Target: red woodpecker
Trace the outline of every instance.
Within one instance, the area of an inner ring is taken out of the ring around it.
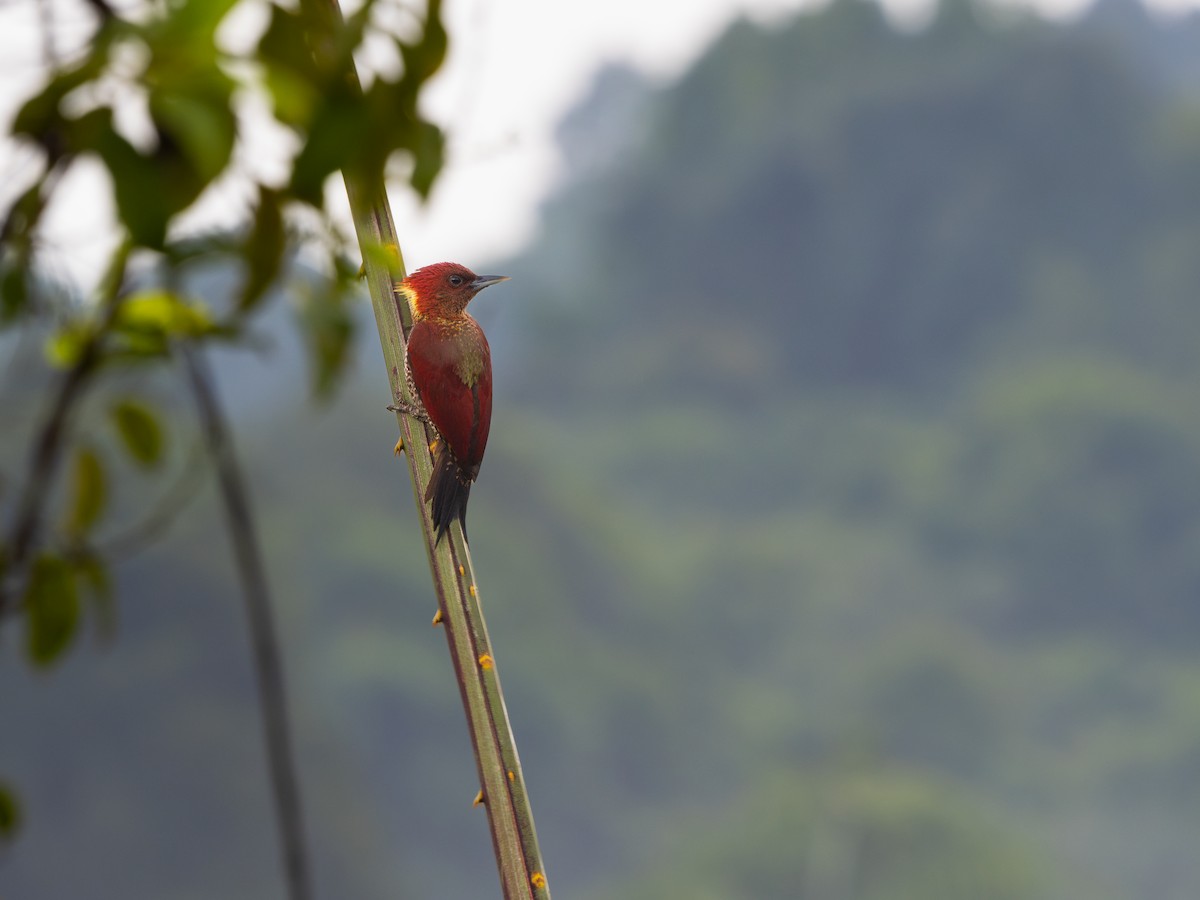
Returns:
[[[491,419],[492,383],[490,348],[480,325],[464,310],[480,290],[509,278],[505,276],[478,276],[462,265],[446,262],[429,265],[412,273],[398,285],[413,311],[414,325],[407,344],[406,373],[408,384],[419,405],[401,404],[390,409],[411,414],[435,426],[439,439],[432,476],[424,500],[432,503],[432,520],[439,544],[456,517],[462,524],[465,538],[465,518],[470,489],[477,476],[486,446]]]

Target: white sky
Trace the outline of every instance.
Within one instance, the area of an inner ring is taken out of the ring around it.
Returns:
[[[426,112],[450,132],[450,159],[428,205],[420,207],[402,190],[392,190],[392,203],[409,268],[442,259],[454,259],[480,268],[519,248],[535,234],[537,207],[559,174],[552,133],[565,112],[586,92],[592,76],[605,63],[625,62],[656,77],[669,78],[682,72],[739,15],[767,22],[783,18],[815,0],[446,0],[445,9],[451,45],[450,57],[425,96]],[[52,265],[89,285],[113,242],[105,224],[111,220],[111,206],[94,170],[79,172],[49,218]],[[29,93],[42,51],[37,23],[40,0],[6,0],[0,10],[0,124],[6,125],[23,96]],[[228,22],[223,35],[232,43],[255,41],[264,20],[252,3]],[[0,146],[0,203],[6,204],[23,165],[28,172],[29,157]],[[65,26],[62,45],[82,32],[73,0],[49,0],[60,5],[59,26]],[[206,204],[197,221],[211,224],[230,215],[231,198],[219,195]],[[919,17],[928,0],[887,0],[887,5],[898,17]],[[1023,0],[1060,15],[1079,8],[1084,0]],[[277,134],[263,133],[262,146],[280,146]],[[270,169],[270,152],[253,161],[261,171]],[[1159,0],[1158,5],[1178,7],[1198,0]],[[330,196],[344,204],[340,191]]]
[[[564,114],[586,93],[593,75],[605,63],[624,62],[664,79],[679,74],[741,13],[769,20],[802,8],[803,0],[529,0],[448,0],[448,22],[453,47],[446,69],[426,97],[429,112],[452,130],[450,165],[424,211],[394,193],[395,215],[409,226],[406,254],[412,266],[454,255],[480,264],[521,247],[535,230],[537,205],[559,174],[552,133]]]

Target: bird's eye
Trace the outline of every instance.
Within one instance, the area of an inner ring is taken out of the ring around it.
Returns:
[[[463,284],[464,280],[462,276],[458,274],[451,274],[449,277],[449,281],[451,285],[456,286],[460,286]]]

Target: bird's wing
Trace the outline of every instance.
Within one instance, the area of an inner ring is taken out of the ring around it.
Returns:
[[[411,333],[408,345],[408,363],[414,385],[430,418],[459,464],[470,478],[474,478],[485,451],[490,425],[492,393],[490,351],[481,331],[471,329],[475,334],[440,335],[434,327],[425,322],[418,322]]]

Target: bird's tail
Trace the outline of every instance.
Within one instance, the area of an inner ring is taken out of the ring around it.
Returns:
[[[461,469],[443,442],[434,460],[433,473],[425,494],[426,503],[432,501],[432,523],[437,534],[435,545],[441,541],[456,517],[460,522],[466,539],[466,511],[472,481]]]

